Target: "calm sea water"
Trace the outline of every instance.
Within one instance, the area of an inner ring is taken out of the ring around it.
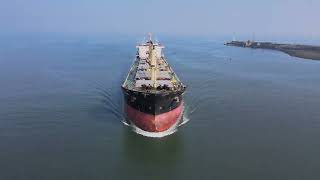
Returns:
[[[163,138],[148,138],[135,133],[122,123],[122,96],[120,88],[134,57],[137,39],[129,37],[56,36],[2,37],[0,46],[0,179],[11,180],[75,179],[79,180],[96,179],[219,179],[291,179],[320,179],[320,154],[320,61],[305,60],[294,58],[280,52],[264,50],[254,50],[223,46],[223,41],[203,40],[188,38],[163,38],[162,42],[166,45],[165,53],[169,62],[181,79],[188,87],[185,99],[187,105],[185,115],[190,121],[179,128],[177,132]]]

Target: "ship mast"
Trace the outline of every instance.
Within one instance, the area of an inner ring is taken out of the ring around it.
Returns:
[[[148,34],[149,40],[149,42],[152,42],[152,33],[149,32]]]

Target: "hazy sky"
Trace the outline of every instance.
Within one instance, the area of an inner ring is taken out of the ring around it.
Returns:
[[[139,34],[151,31],[157,34],[210,35],[224,35],[236,33],[237,34],[252,34],[252,31],[261,36],[274,35],[294,35],[320,37],[320,0],[218,0],[125,0],[12,0],[0,0],[0,32],[43,32],[100,33],[118,32],[132,34]]]

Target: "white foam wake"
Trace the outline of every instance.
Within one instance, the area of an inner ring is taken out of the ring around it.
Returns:
[[[185,124],[191,120],[187,117],[186,113],[184,116],[183,114],[183,116],[180,123],[179,122],[179,126],[181,126]]]
[[[161,132],[151,132],[145,131],[141,129],[133,124],[131,126],[134,132],[141,135],[148,137],[157,138],[161,138],[172,134],[176,132],[177,130],[177,124],[179,123],[176,123],[176,124],[172,126],[172,127],[165,131]]]
[[[129,126],[130,126],[130,123],[129,125],[125,119],[123,119],[122,122],[124,125]]]

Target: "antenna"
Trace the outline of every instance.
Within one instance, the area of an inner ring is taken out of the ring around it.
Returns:
[[[149,41],[152,41],[152,33],[150,32],[148,33],[149,39]]]

